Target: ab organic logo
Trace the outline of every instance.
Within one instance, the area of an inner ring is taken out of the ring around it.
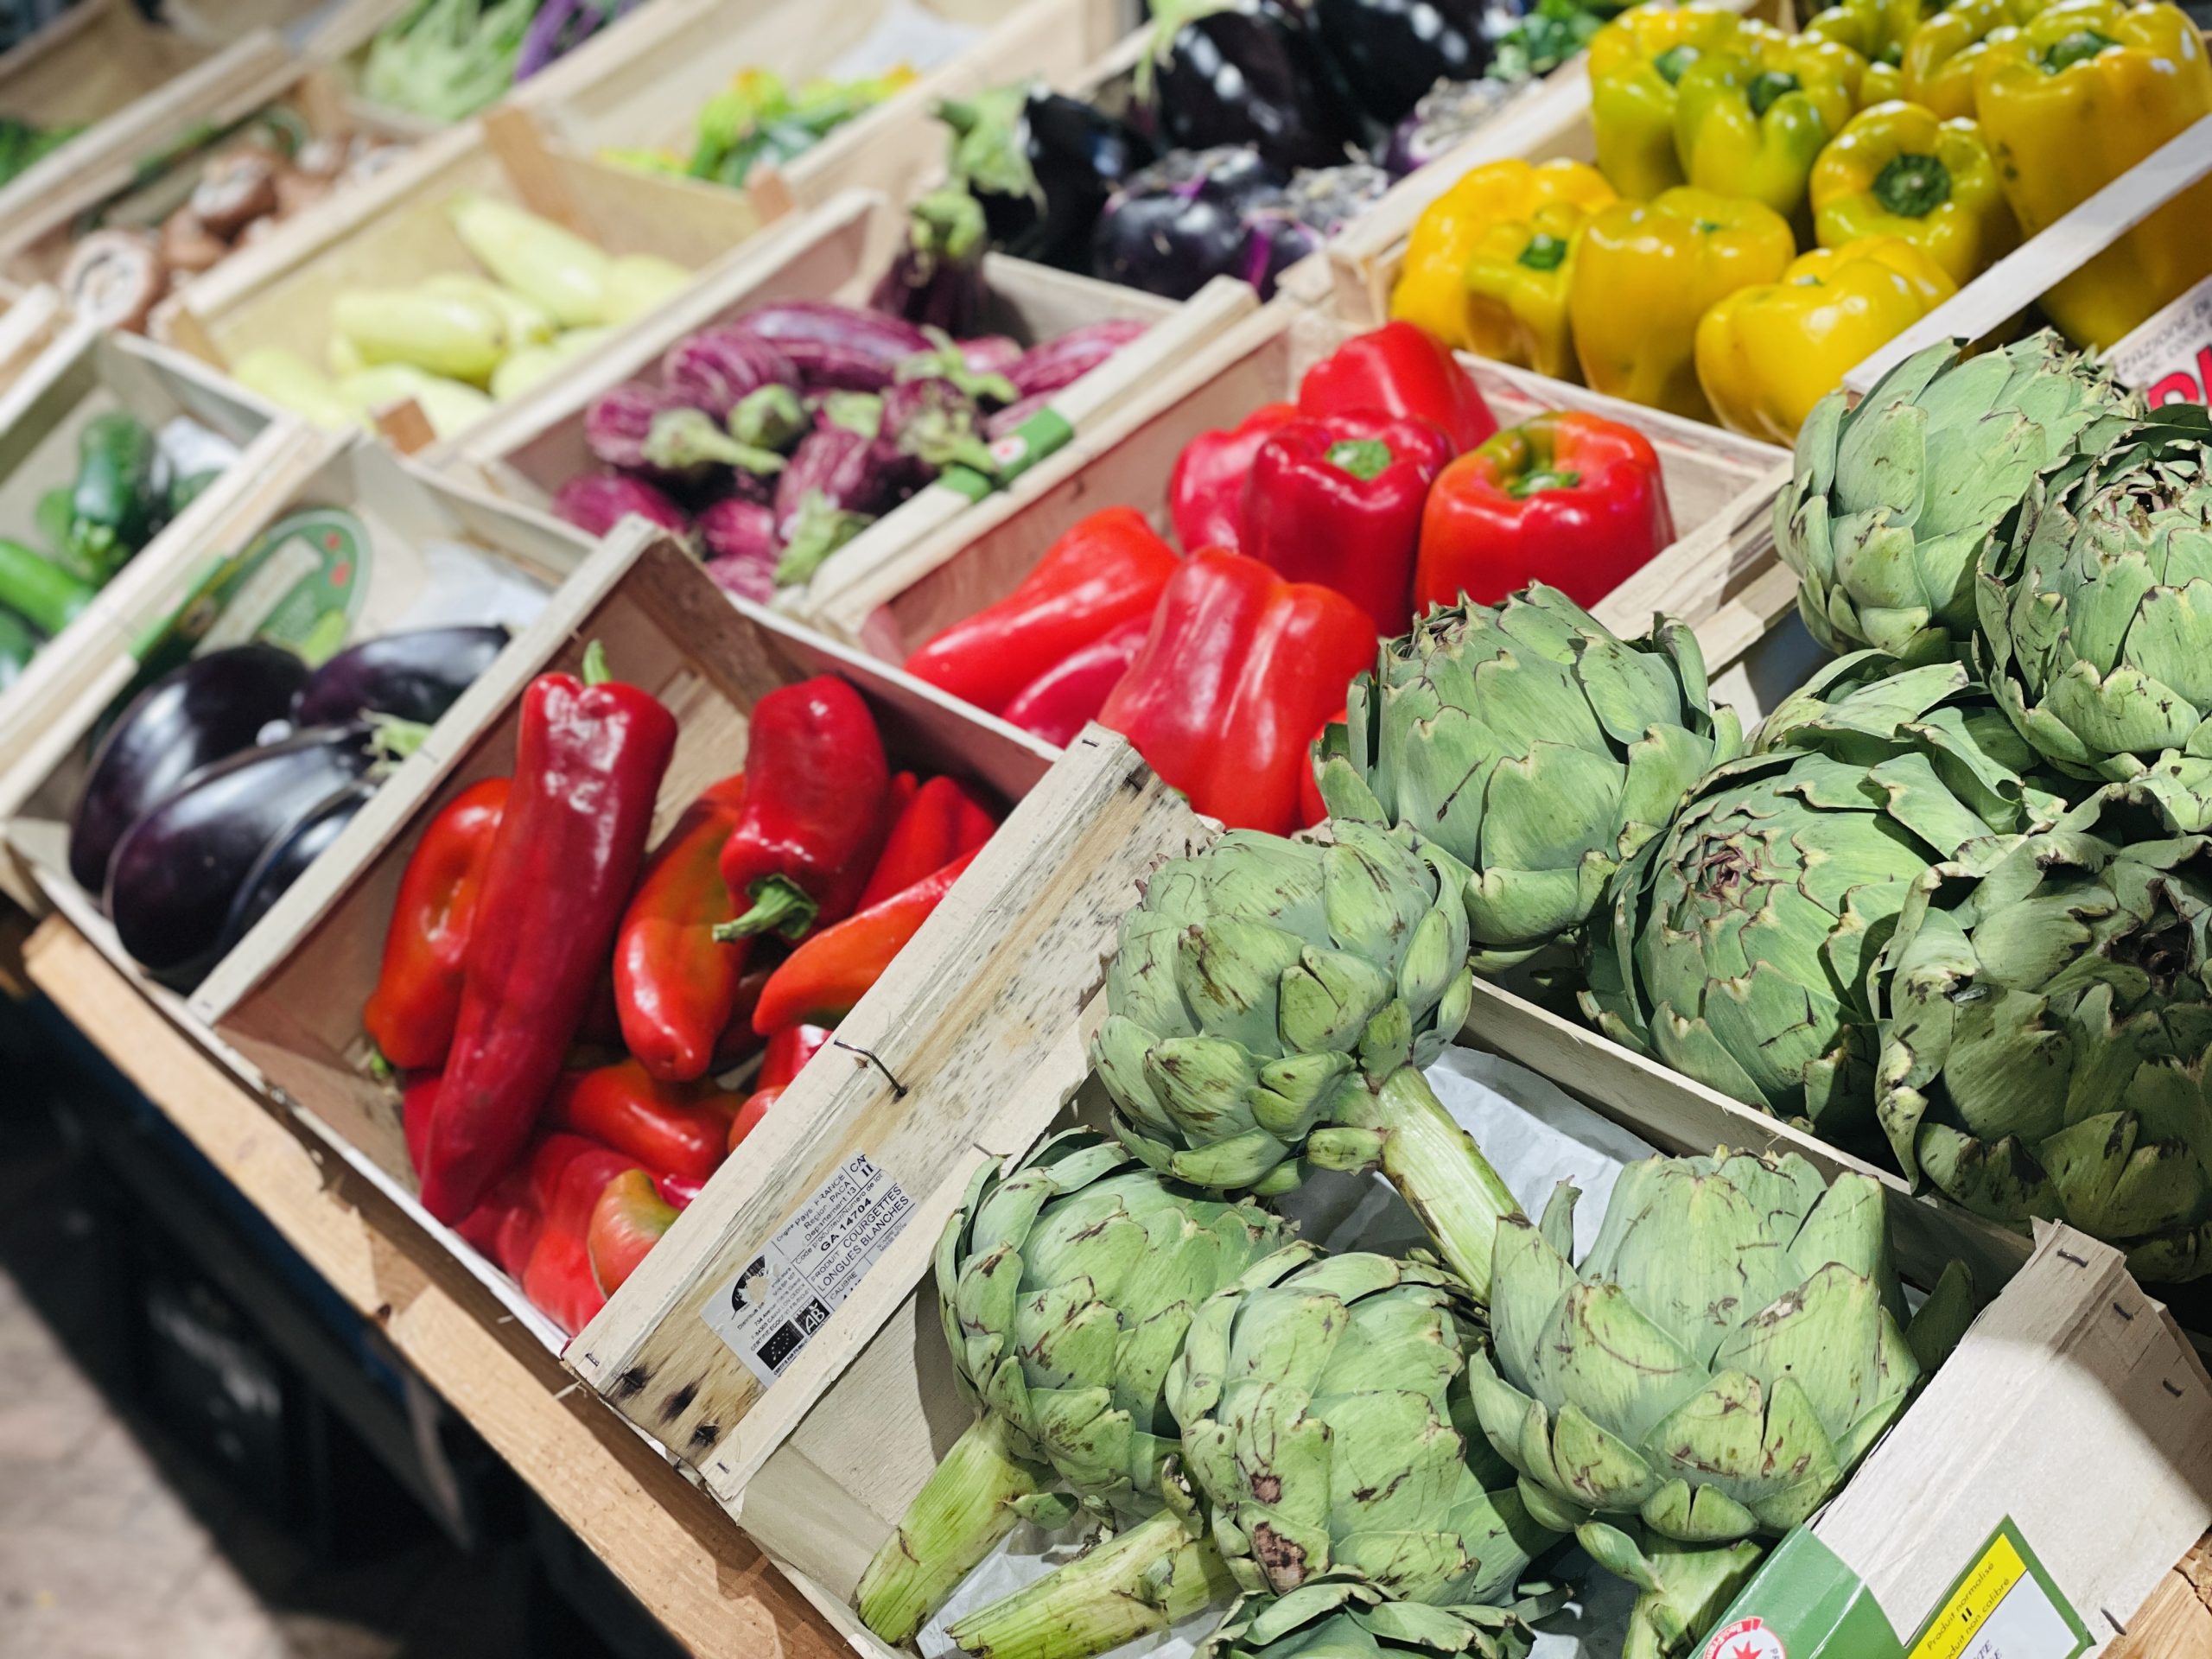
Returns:
[[[1703,1652],[1703,1659],[1788,1659],[1783,1639],[1757,1616],[1738,1621],[1718,1631],[1710,1640]]]

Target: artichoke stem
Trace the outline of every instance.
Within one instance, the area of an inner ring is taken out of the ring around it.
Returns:
[[[1163,1510],[1057,1570],[955,1624],[949,1632],[962,1649],[982,1659],[1090,1659],[1141,1636],[1156,1633],[1235,1593],[1235,1583],[1210,1540],[1192,1534],[1173,1511]]]
[[[960,1582],[1013,1529],[1018,1518],[1014,1502],[1036,1492],[1052,1477],[1046,1467],[1014,1456],[1007,1423],[998,1414],[987,1412],[963,1433],[908,1506],[899,1525],[870,1561],[855,1593],[855,1606],[868,1628],[888,1643],[909,1640]]]
[[[1500,1220],[1520,1212],[1520,1206],[1503,1179],[1445,1108],[1417,1068],[1402,1066],[1372,1095],[1357,1126],[1383,1132],[1381,1168],[1423,1223],[1444,1259],[1487,1306],[1490,1299],[1493,1245]]]

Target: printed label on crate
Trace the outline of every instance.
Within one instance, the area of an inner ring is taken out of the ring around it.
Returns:
[[[370,533],[357,516],[339,508],[315,508],[286,516],[240,553],[219,559],[204,575],[184,605],[136,645],[143,676],[156,676],[194,655],[259,639],[277,643],[317,664],[341,648],[365,589]]]
[[[2122,385],[2144,391],[2152,409],[2175,402],[2212,403],[2212,278],[2208,278],[2148,320],[2114,346],[2107,357]]]
[[[1973,1561],[1909,1649],[1908,1659],[2073,1659],[2090,1645],[2086,1630],[2008,1517]]]
[[[1705,1648],[1703,1659],[1789,1659],[1781,1637],[1757,1616],[1734,1621],[1715,1633]]]
[[[702,1316],[765,1386],[772,1385],[902,1230],[915,1212],[913,1200],[863,1154],[852,1156],[810,1197],[758,1255],[709,1303]]]

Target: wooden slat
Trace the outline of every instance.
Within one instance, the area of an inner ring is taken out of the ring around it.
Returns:
[[[496,1303],[439,1249],[369,1189],[341,1175],[142,1000],[87,941],[55,919],[32,938],[27,955],[35,984],[124,1071],[358,1313],[375,1321],[396,1348],[691,1653],[731,1659],[831,1659],[843,1646],[740,1530],[588,1391],[572,1387],[552,1358],[531,1338],[509,1335]]]
[[[2212,1659],[2212,1535],[2206,1535],[2159,1584],[2117,1640],[2106,1650],[2105,1659]]]

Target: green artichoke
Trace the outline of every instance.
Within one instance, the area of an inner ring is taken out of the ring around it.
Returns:
[[[855,1598],[864,1623],[888,1641],[905,1641],[1020,1517],[1050,1524],[1069,1518],[1071,1502],[1046,1490],[1062,1480],[1079,1502],[1109,1519],[1139,1519],[1160,1509],[1160,1466],[1174,1445],[1163,1398],[1164,1378],[1198,1306],[1287,1241],[1287,1224],[1249,1204],[1232,1204],[1162,1179],[1137,1163],[1115,1141],[1080,1130],[1051,1138],[1017,1169],[986,1165],[939,1239],[934,1265],[945,1338],[959,1374],[983,1413],[950,1452],[869,1566]]]
[[[1277,1599],[1249,1599],[1236,1608],[1201,1649],[1201,1659],[1392,1659],[1392,1656],[1471,1656],[1471,1659],[1526,1659],[1535,1639],[1529,1622],[1563,1605],[1563,1590],[1526,1594],[1512,1603],[1446,1607],[1392,1600],[1357,1580],[1323,1579]]]
[[[1716,762],[1732,758],[1741,746],[1734,713],[1710,707],[1702,658],[1689,630],[1662,620],[1649,638],[1624,643],[1559,591],[1537,584],[1492,607],[1471,605],[1433,609],[1383,650],[1377,671],[1354,681],[1347,704],[1347,753],[1324,766],[1321,791],[1336,818],[1396,824],[1442,849],[1473,873],[1464,889],[1477,969],[1487,974],[1539,964],[1580,932],[1618,867],[1662,830],[1685,791]]]
[[[2212,418],[2201,407],[2171,406],[2098,454],[2080,455],[2043,474],[1983,549],[1975,590],[1978,620],[1974,659],[1994,694],[2026,737],[2056,766],[2081,779],[2123,779],[2144,770],[2166,751],[2212,755]]]
[[[1774,531],[1778,553],[1801,579],[1800,611],[1813,637],[1834,652],[1868,645],[1914,662],[1963,655],[1974,618],[1974,565],[1983,539],[2043,468],[2107,443],[2143,406],[2115,386],[2111,372],[2069,351],[2048,330],[2002,349],[1961,359],[1955,344],[1934,346],[1902,361],[1851,410],[1840,389],[1818,404],[1796,438],[1795,479],[1777,501]]]
[[[1001,1659],[1071,1659],[1100,1652],[1130,1634],[1128,1604],[1164,1601],[1166,1584],[1207,1580],[1192,1556],[1219,1562],[1246,1595],[1306,1596],[1266,1621],[1286,1630],[1334,1604],[1418,1601],[1444,1607],[1476,1606],[1512,1588],[1533,1555],[1559,1540],[1527,1516],[1510,1467],[1481,1440],[1466,1391],[1470,1354],[1481,1347],[1478,1308],[1465,1287],[1440,1267],[1363,1253],[1321,1257],[1296,1248],[1271,1257],[1201,1306],[1167,1381],[1166,1400],[1181,1427],[1181,1463],[1166,1478],[1167,1509],[1098,1551],[954,1625],[951,1636],[966,1650]]]
[[[1433,844],[1373,825],[1344,822],[1325,845],[1238,830],[1154,874],[1141,904],[1126,915],[1106,986],[1109,1012],[1093,1048],[1096,1068],[1115,1103],[1114,1131],[1150,1167],[1200,1187],[1279,1194],[1298,1185],[1307,1166],[1350,1171],[1379,1165],[1420,1215],[1449,1263],[1483,1294],[1497,1217],[1516,1211],[1510,1192],[1434,1096],[1421,1074],[1465,1020],[1471,996],[1465,867]]]
[[[2177,1282],[2212,1271],[2212,845],[2202,835],[2164,835],[2172,815],[2157,786],[2174,780],[2175,765],[2106,790],[2049,833],[2024,838],[1981,874],[1942,866],[1910,892],[1886,952],[1877,1113],[1902,1166],[1974,1211],[2010,1223],[2058,1218],[2126,1250],[2130,1269],[2145,1281]]]
[[[1829,1185],[1804,1159],[1737,1156],[1647,1160],[1624,1169],[1595,1241],[1579,1267],[1571,1264],[1574,1189],[1562,1183],[1538,1224],[1511,1217],[1497,1230],[1491,1314],[1494,1355],[1470,1354],[1471,1392],[1482,1431],[1517,1470],[1529,1516],[1557,1529],[1573,1529],[1592,1554],[1642,1584],[1629,1655],[1669,1653],[1709,1622],[1758,1553],[1734,1547],[1802,1522],[1837,1488],[1965,1327],[1968,1299],[1963,1268],[1950,1271],[1908,1332],[1889,1253],[1882,1189],[1872,1178],[1846,1174]],[[1635,1516],[1660,1541],[1649,1552],[1602,1516]]]
[[[1726,1095],[1812,1127],[1829,1140],[1872,1140],[1876,1027],[1866,977],[1910,887],[1934,864],[1958,860],[1979,868],[1996,855],[2004,837],[2054,822],[2065,804],[2033,770],[2034,753],[1954,661],[1894,671],[1891,659],[1866,652],[1838,661],[1775,711],[1756,735],[1754,753],[1718,767],[1697,786],[1667,834],[1648,845],[1616,882],[1611,932],[1592,952],[1583,1008],[1606,1034]]]

